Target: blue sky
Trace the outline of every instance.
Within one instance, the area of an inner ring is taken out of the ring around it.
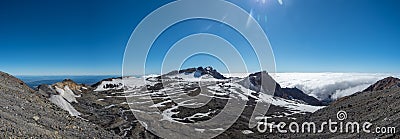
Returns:
[[[91,1],[65,0],[54,1],[50,0],[1,0],[0,5],[0,70],[16,75],[117,75],[121,73],[121,68],[125,46],[133,30],[146,15],[170,1],[158,0],[134,0],[107,1],[95,0]],[[399,56],[400,48],[400,1],[394,0],[284,0],[282,6],[276,0],[232,0],[231,2],[252,13],[253,17],[257,19],[269,38],[276,59],[277,72],[400,72]],[[172,34],[160,36],[159,45],[168,45],[168,39],[174,40],[179,39],[170,36],[182,36],[186,33],[193,32],[209,32],[231,38],[236,47],[245,51],[246,43],[241,41],[239,36],[224,32],[224,25],[203,20],[184,22],[170,28]],[[193,66],[205,64],[194,57],[183,66]],[[149,66],[156,66],[159,61],[155,60]],[[211,65],[218,67],[218,62],[211,62]],[[157,50],[152,54],[157,57]],[[253,61],[250,55],[247,60]]]

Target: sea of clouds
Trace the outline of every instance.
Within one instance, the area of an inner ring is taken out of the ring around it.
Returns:
[[[277,73],[274,75],[272,75],[277,82],[283,87],[288,87],[292,88],[295,87],[310,95],[315,97],[320,100],[327,100],[331,99],[333,100],[356,93],[365,89],[369,86],[382,79],[390,76],[399,78],[400,74],[384,74],[380,73],[378,74],[370,73]]]

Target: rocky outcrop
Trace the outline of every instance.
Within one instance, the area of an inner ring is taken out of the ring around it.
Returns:
[[[6,73],[0,72],[0,138],[89,138],[111,138],[113,137],[118,138],[118,136],[111,132],[103,129],[99,126],[79,118],[70,116],[67,112],[59,108],[53,104],[45,97],[35,92],[18,79]]]
[[[281,87],[267,72],[263,71],[264,72],[259,72],[251,74],[240,82],[241,85],[257,92],[261,92],[272,95],[282,98],[290,100],[296,100],[302,103],[303,103],[316,106],[321,106],[325,105],[322,102],[315,98],[306,94],[302,91],[296,88],[281,88]]]
[[[280,88],[280,84],[279,86],[278,84],[277,89],[274,95],[275,96],[290,100],[298,100],[307,104],[315,106],[324,106],[327,105],[314,97],[308,95],[304,93],[304,92],[297,88]]]
[[[213,69],[213,68],[209,66],[205,68],[201,67],[198,67],[194,73],[195,78],[196,77],[200,77],[207,74],[212,76],[213,77],[217,79],[228,79],[221,74],[222,73],[217,72],[217,70]]]
[[[370,86],[362,92],[373,91],[378,91],[387,89],[396,88],[400,88],[400,79],[392,77],[388,77],[386,78],[381,80],[374,84]]]
[[[61,82],[58,82],[52,85],[53,87],[57,86],[59,88],[65,88],[65,86],[69,86],[67,87],[69,88],[76,93],[80,93],[79,94],[87,90],[88,90],[89,86],[87,86],[83,84],[78,84],[72,80],[70,79],[66,79]]]
[[[70,79],[66,79],[61,82],[58,82],[51,85],[43,84],[39,85],[37,88],[38,92],[42,95],[48,98],[50,98],[51,95],[60,95],[59,91],[58,93],[56,89],[56,88],[63,89],[67,88],[66,87],[74,93],[74,94],[79,95],[83,93],[90,92],[88,91],[92,88],[91,87],[83,84],[78,84],[72,80]]]
[[[274,92],[277,85],[276,81],[270,76],[268,74],[266,71],[261,71],[263,72],[258,72],[250,74],[249,76],[243,79],[240,83],[243,86],[249,89],[253,90],[257,92],[261,92],[272,95]]]
[[[228,79],[225,77],[215,69],[209,66],[204,68],[203,67],[191,68],[179,70],[176,70],[168,73],[161,76],[163,78],[168,78],[168,76],[170,76],[180,74],[193,74],[194,77],[198,78],[205,75],[209,75],[216,79]]]
[[[70,104],[73,103],[78,103],[77,99],[76,98],[81,96],[83,92],[84,93],[88,92],[90,88],[82,84],[80,85],[69,79],[66,79],[66,80],[56,83],[52,85],[39,85],[38,88],[38,93],[48,99],[48,100],[62,109],[69,112],[71,116],[78,116],[81,114]]]
[[[104,79],[90,86],[93,88],[95,88],[102,84],[102,82],[107,81],[112,81],[114,79],[122,79],[122,77],[119,77],[115,78],[110,78]]]

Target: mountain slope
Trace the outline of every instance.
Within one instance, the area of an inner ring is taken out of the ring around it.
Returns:
[[[71,117],[68,113],[58,108],[41,95],[39,95],[31,89],[24,83],[18,79],[6,73],[0,72],[0,138],[74,138],[82,138],[86,137],[101,138],[119,137],[111,132],[105,130],[96,125],[75,117]]]
[[[164,121],[185,125],[186,124],[206,121],[221,113],[228,101],[229,100],[240,102],[245,102],[245,109],[234,126],[226,131],[220,138],[225,138],[227,134],[233,134],[240,136],[257,137],[256,134],[246,135],[242,132],[249,130],[248,125],[250,119],[257,103],[265,104],[270,102],[270,108],[266,115],[273,117],[274,120],[292,120],[300,117],[307,113],[313,112],[321,108],[320,106],[313,106],[309,104],[308,96],[303,93],[299,90],[290,90],[286,88],[275,88],[276,82],[272,81],[266,86],[262,87],[258,80],[274,80],[265,72],[255,73],[246,78],[228,78],[218,77],[219,73],[215,70],[211,68],[202,68],[200,67],[174,71],[164,75],[154,77],[132,77],[116,78],[104,80],[92,86],[93,92],[82,94],[82,97],[77,97],[78,103],[73,104],[76,109],[82,113],[82,117],[113,131],[118,134],[125,137],[147,137],[152,138],[157,136],[149,132],[145,132],[148,127],[143,127],[134,116],[128,105],[127,99],[135,112],[152,114],[159,111],[163,117]],[[187,128],[182,129],[178,128],[165,129],[172,133],[181,130],[187,131],[192,130]],[[147,119],[145,125],[159,124],[157,120],[153,120]],[[280,96],[274,96],[267,91],[279,90]],[[192,135],[203,134],[202,132],[194,130]],[[196,71],[203,71],[208,71],[195,76]],[[216,132],[211,130],[205,130],[205,132]],[[219,124],[219,129],[225,130]],[[172,127],[168,123],[165,127]],[[148,95],[148,100],[143,97]],[[251,129],[254,133],[256,129]],[[181,136],[191,137],[186,135]]]
[[[377,82],[366,89],[365,91],[356,93],[350,96],[342,98],[334,102],[330,105],[311,114],[306,117],[303,121],[313,121],[317,122],[326,121],[329,119],[337,120],[337,113],[341,110],[347,112],[347,118],[342,122],[357,122],[359,123],[370,122],[373,124],[370,129],[375,132],[376,127],[394,127],[399,130],[400,126],[400,86],[399,88],[400,79],[391,77],[388,77]],[[333,133],[326,132],[322,133],[297,135],[293,137],[304,138],[316,137],[321,138],[400,138],[399,133],[364,133],[362,132],[358,134],[356,133]]]
[[[88,86],[81,84],[80,85],[69,79],[66,79],[61,82],[56,83],[52,85],[48,85],[44,84],[38,86],[38,93],[48,99],[48,100],[62,109],[67,111],[73,116],[78,116],[81,114],[70,104],[74,103],[78,103],[77,98],[81,96],[82,93],[84,93],[88,92]]]
[[[392,77],[388,77],[386,78],[381,80],[374,84],[370,86],[362,92],[372,91],[376,91],[388,89],[395,88],[399,88],[400,86],[400,79]]]
[[[68,79],[51,85],[39,85],[38,92],[47,99],[62,109],[69,112],[70,115],[74,116],[78,116],[90,122],[95,124],[108,131],[115,133],[116,137],[145,138],[156,138],[156,136],[145,130],[135,118],[126,102],[122,88],[122,78],[108,78],[110,79],[105,79],[91,86],[89,86],[78,84],[73,81]],[[128,81],[127,83],[132,86],[137,84],[137,82],[143,81],[143,79],[131,77],[127,77]]]
[[[273,95],[277,97],[283,98],[289,100],[293,100],[301,102],[307,104],[315,106],[323,106],[323,103],[317,99],[304,93],[304,92],[296,88],[282,88],[267,72],[263,71],[264,72],[258,72],[251,74],[247,77],[243,79],[240,83],[243,86],[257,92],[271,92],[273,90],[275,91]]]

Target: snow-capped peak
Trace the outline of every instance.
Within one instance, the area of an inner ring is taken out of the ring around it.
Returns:
[[[220,79],[228,79],[220,73],[215,69],[214,69],[210,66],[209,66],[204,68],[202,67],[192,68],[184,69],[177,71],[173,71],[163,75],[163,77],[172,78],[180,78],[184,80],[187,79],[200,78],[205,79],[209,78]]]

